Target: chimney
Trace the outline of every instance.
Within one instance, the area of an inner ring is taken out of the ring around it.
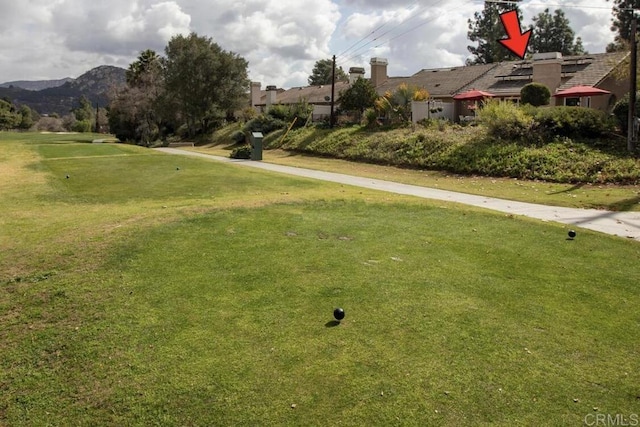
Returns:
[[[384,83],[388,78],[387,73],[387,67],[388,63],[387,59],[383,58],[374,58],[376,57],[370,59],[371,71],[371,81],[374,87],[377,87]]]
[[[261,103],[261,83],[259,82],[252,82],[251,84],[250,93],[250,97],[251,107],[256,108],[257,105]]]
[[[359,78],[363,78],[365,74],[365,69],[360,67],[351,67],[349,70],[349,84],[354,84],[357,80]]]
[[[277,103],[277,87],[274,85],[270,85],[266,87],[267,94],[266,97],[266,106],[268,107],[272,105]]]
[[[533,82],[543,84],[549,88],[552,95],[562,83],[562,54],[559,52],[549,52],[547,53],[538,53],[533,55]]]

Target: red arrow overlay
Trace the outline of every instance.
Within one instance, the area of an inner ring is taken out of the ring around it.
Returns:
[[[529,42],[532,30],[522,33],[518,14],[516,10],[513,10],[500,14],[500,17],[507,34],[507,38],[498,40],[500,43],[521,59],[524,59]]]

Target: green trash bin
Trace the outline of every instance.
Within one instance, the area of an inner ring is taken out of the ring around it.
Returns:
[[[260,132],[252,132],[250,137],[252,150],[251,151],[251,160],[258,161],[262,161],[263,134]]]

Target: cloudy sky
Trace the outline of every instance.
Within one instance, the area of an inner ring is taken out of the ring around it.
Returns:
[[[172,35],[194,32],[211,38],[225,49],[239,54],[249,61],[250,79],[287,88],[305,84],[316,60],[337,55],[339,64],[346,70],[352,66],[365,67],[369,76],[369,58],[382,57],[389,59],[389,76],[411,75],[421,69],[461,65],[468,56],[467,19],[483,8],[483,2],[476,0],[209,0],[17,0],[0,0],[2,23],[0,27],[0,81],[55,79],[77,76],[98,65],[114,65],[126,68],[142,50],[149,48],[161,53]],[[526,25],[531,24],[531,18],[546,9],[563,9],[577,35],[582,37],[585,48],[592,53],[604,52],[606,45],[614,38],[610,28],[611,15],[610,4],[602,0],[524,0],[521,4]]]

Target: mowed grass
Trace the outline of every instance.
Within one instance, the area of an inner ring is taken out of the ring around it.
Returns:
[[[405,168],[316,156],[277,149],[264,150],[263,158],[265,162],[347,174],[465,193],[547,205],[589,209],[604,209],[614,211],[640,211],[640,185],[590,184],[568,184],[507,178],[461,175],[441,171]],[[187,150],[228,157],[234,145],[222,145],[218,143],[206,146],[198,146]]]
[[[566,241],[566,228],[473,209],[257,172],[207,161],[163,155],[134,147],[125,155],[97,154],[96,145],[71,143],[78,157],[64,156],[72,149],[61,143],[58,155],[47,140],[29,144],[7,140],[0,143],[4,155],[0,175],[10,170],[17,193],[1,186],[2,228],[12,238],[1,241],[0,322],[0,424],[15,425],[518,425],[582,425],[587,414],[636,414],[640,409],[639,274],[640,246],[635,242],[578,229],[578,239]],[[340,305],[348,314],[340,326],[332,321],[332,310]]]

